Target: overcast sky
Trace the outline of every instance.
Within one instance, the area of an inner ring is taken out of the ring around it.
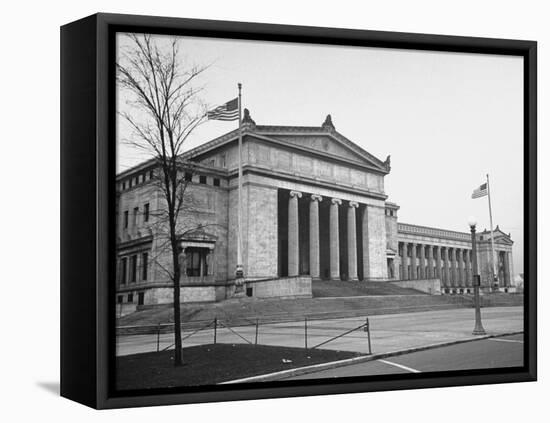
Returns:
[[[523,272],[523,58],[507,56],[414,51],[406,50],[313,45],[181,37],[182,59],[198,64],[213,63],[199,82],[204,85],[203,100],[213,107],[237,96],[237,82],[243,83],[243,107],[248,108],[257,124],[320,126],[329,112],[337,131],[382,160],[391,155],[392,172],[385,178],[385,190],[390,200],[400,206],[398,221],[467,232],[469,215],[477,218],[479,231],[489,227],[487,197],[471,200],[471,192],[484,182],[486,173],[490,174],[494,225],[511,234],[514,243],[514,273]],[[197,129],[187,147],[192,148],[236,128],[237,122],[208,121]],[[123,170],[143,159],[134,153],[120,147],[117,168]],[[119,43],[126,43],[119,35]]]

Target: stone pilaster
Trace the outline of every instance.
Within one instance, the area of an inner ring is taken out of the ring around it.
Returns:
[[[299,272],[299,223],[298,200],[302,196],[301,192],[291,190],[288,207],[288,276],[298,276]]]
[[[510,287],[511,285],[510,258],[510,253],[508,252],[504,252],[503,254],[504,276],[504,287]]]
[[[417,279],[417,254],[416,256],[417,248],[417,244],[412,242],[411,247],[411,252],[410,273],[410,279],[415,280]]]
[[[320,254],[319,231],[319,203],[323,198],[319,195],[311,195],[309,207],[309,240],[310,256],[309,254],[310,262],[310,276],[314,279],[320,279]]]
[[[419,263],[419,279],[425,279],[426,277],[426,269],[425,250],[425,246],[424,244],[420,244],[419,248],[420,252]]]
[[[434,247],[432,245],[428,245],[427,254],[428,252],[427,256],[428,268],[426,277],[430,279],[434,278],[434,264],[433,251]]]
[[[357,281],[357,254],[356,225],[356,210],[358,207],[358,203],[354,202],[350,202],[349,204],[347,216],[347,232],[348,250],[347,248],[348,256],[348,279],[351,281]]]
[[[340,280],[340,263],[339,240],[339,206],[341,203],[340,199],[333,198],[331,201],[330,210],[330,229],[329,233],[330,241],[330,271],[331,279],[336,280]]]

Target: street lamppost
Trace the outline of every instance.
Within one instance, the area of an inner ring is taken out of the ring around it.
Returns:
[[[478,274],[477,257],[476,234],[476,226],[477,222],[474,218],[470,217],[468,223],[470,227],[472,243],[472,272],[474,292],[475,318],[475,325],[472,335],[485,335],[486,333],[482,325],[481,319],[480,304],[480,296],[479,292],[480,286],[480,275]]]

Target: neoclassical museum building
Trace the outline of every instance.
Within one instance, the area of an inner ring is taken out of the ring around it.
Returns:
[[[311,286],[320,280],[342,283],[368,283],[373,280],[399,284],[434,294],[469,294],[472,290],[472,245],[471,234],[398,222],[399,206],[389,201],[384,188],[384,178],[390,171],[390,157],[380,160],[337,132],[329,115],[321,126],[257,126],[246,109],[242,125],[242,261],[244,272],[244,285],[236,289],[235,270],[237,263],[238,148],[239,130],[234,130],[185,153],[185,158],[194,163],[193,171],[182,176],[187,180],[186,204],[181,216],[180,254],[182,302],[220,301],[233,297],[238,290],[251,297],[288,297],[311,296]],[[172,283],[166,271],[171,255],[156,229],[158,210],[163,207],[162,195],[154,181],[156,169],[153,161],[147,161],[117,175],[117,303],[143,305],[172,302]],[[512,239],[497,227],[494,232],[494,255],[495,279],[492,271],[490,231],[477,232],[478,264],[483,290],[512,291]]]

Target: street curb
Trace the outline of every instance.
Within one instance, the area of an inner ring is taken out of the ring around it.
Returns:
[[[218,383],[221,384],[231,384],[255,382],[260,382],[280,380],[287,378],[330,369],[366,362],[373,361],[394,356],[397,356],[415,352],[439,348],[464,343],[493,338],[514,335],[523,334],[523,331],[508,332],[474,337],[440,343],[408,348],[407,349],[391,351],[385,353],[381,353],[324,363],[260,375],[234,380]]]

